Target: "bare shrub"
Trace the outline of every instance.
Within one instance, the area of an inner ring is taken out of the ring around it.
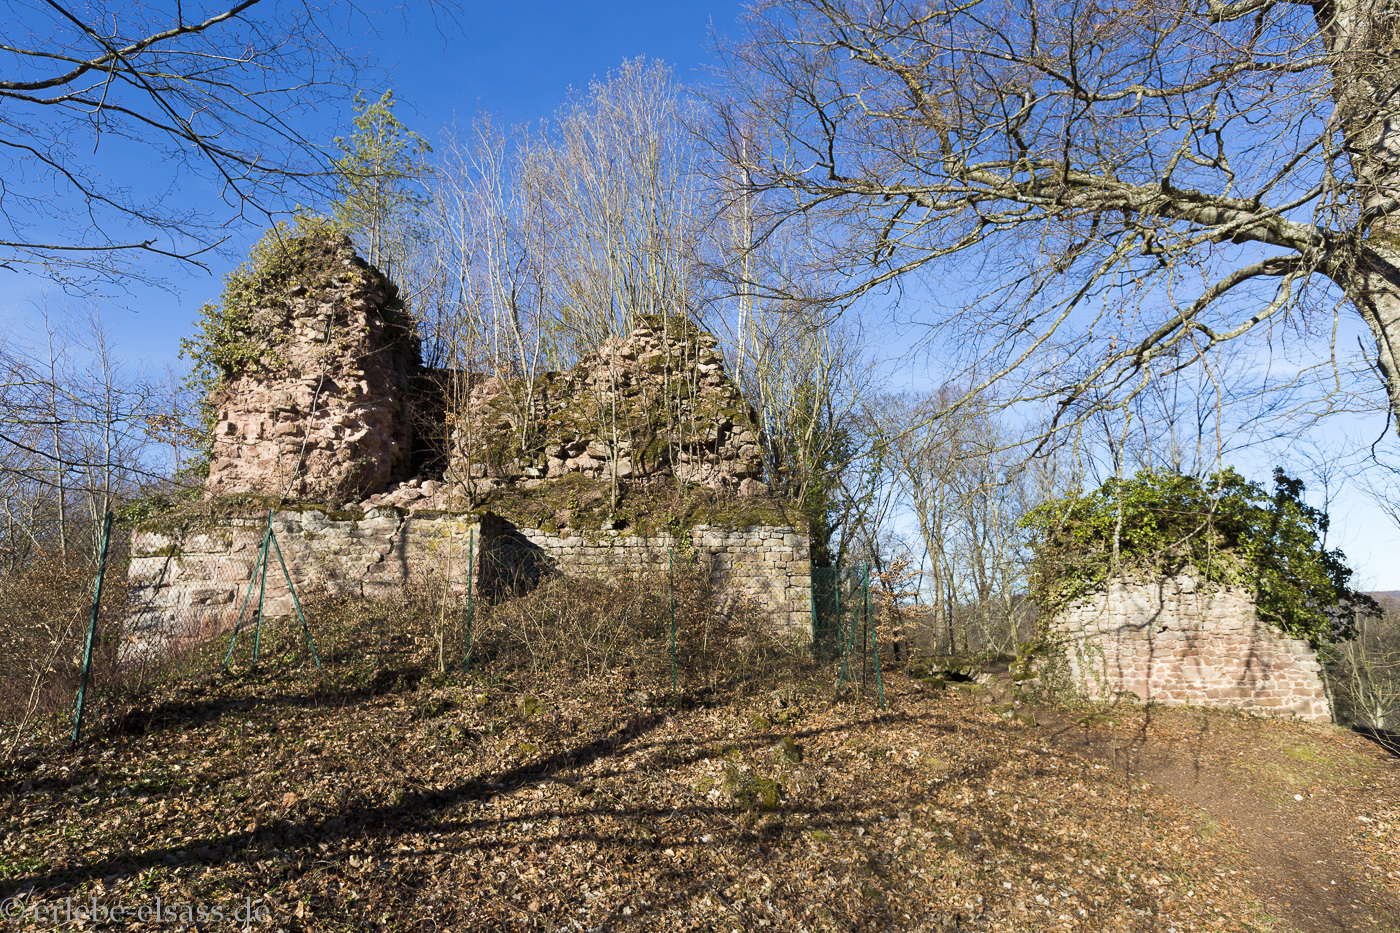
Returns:
[[[423,677],[441,669],[460,672],[470,649],[472,670],[498,676],[586,678],[621,671],[639,687],[665,691],[671,685],[672,601],[674,597],[676,681],[681,692],[750,692],[810,674],[810,648],[802,635],[789,639],[776,634],[761,607],[745,600],[718,603],[707,562],[678,555],[672,570],[662,560],[645,569],[625,569],[600,577],[546,573],[532,589],[488,599],[474,592],[470,616],[464,589],[428,574],[413,581],[396,598],[370,599],[311,594],[304,603],[321,662],[327,666],[368,666],[379,676]],[[304,663],[306,655],[299,623],[292,619],[269,620],[264,636],[264,659],[269,663]],[[246,663],[252,649],[244,645],[235,654],[236,663]]]
[[[461,663],[466,643],[467,605],[463,594],[445,587],[442,577],[435,573],[417,574],[392,596],[374,598],[312,590],[301,594],[302,605],[318,659],[325,668],[367,666],[410,668],[421,673]],[[265,619],[260,662],[267,665],[304,667],[313,663],[300,620],[293,615]],[[254,617],[245,620],[245,629],[231,657],[235,667],[251,663]],[[224,656],[221,652],[215,660],[221,665]],[[227,635],[219,644],[227,649]]]
[[[0,691],[0,720],[6,732],[4,748],[11,751],[22,739],[56,734],[70,724],[85,648],[96,570],[88,556],[46,548],[0,575]],[[124,561],[117,555],[111,556],[93,647],[93,660],[87,702],[97,708],[121,691],[128,677],[118,663],[121,617],[126,597]]]
[[[1337,721],[1376,731],[1400,729],[1400,606],[1388,601],[1382,614],[1357,618],[1355,636],[1347,641],[1324,646],[1322,652],[1336,707],[1334,711]]]
[[[771,623],[756,604],[742,600],[720,605],[715,596],[709,565],[695,558],[677,558],[673,569],[660,562],[641,570],[626,570],[603,577],[551,575],[529,593],[486,607],[479,617],[474,655],[494,667],[585,676],[626,668],[638,682],[669,685],[672,660],[672,603],[674,598],[674,652],[678,686],[682,690],[752,690],[800,675],[808,663],[806,647],[773,634]]]

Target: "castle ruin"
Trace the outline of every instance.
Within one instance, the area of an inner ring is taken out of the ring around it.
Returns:
[[[392,598],[419,576],[431,573],[489,598],[546,572],[591,573],[658,565],[675,549],[705,560],[721,601],[753,600],[779,629],[804,629],[809,625],[810,544],[791,509],[766,486],[755,415],[725,372],[715,340],[682,317],[644,319],[630,334],[606,341],[567,370],[517,380],[427,369],[393,283],[359,257],[344,237],[306,236],[288,240],[283,249],[296,260],[261,278],[238,323],[259,341],[227,370],[210,400],[215,418],[204,503],[147,521],[133,534],[127,636],[137,650],[156,650],[171,638],[202,637],[231,628],[255,566],[270,512],[296,588],[356,596]],[[290,597],[276,570],[267,576],[269,612],[290,612]]]

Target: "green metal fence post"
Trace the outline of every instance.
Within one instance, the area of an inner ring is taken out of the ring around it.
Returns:
[[[862,636],[862,683],[861,688],[863,696],[868,686],[868,651],[870,628],[869,572],[870,566],[869,562],[863,562],[862,567],[861,604],[860,612],[863,629]]]
[[[838,648],[843,651],[842,657],[844,662],[844,649],[841,644],[842,634],[840,623],[840,570],[839,565],[833,565],[833,591],[834,599],[833,610],[838,644]]]
[[[473,604],[472,600],[474,581],[476,574],[476,568],[474,560],[474,529],[469,534],[468,567],[467,620],[467,644],[465,661],[464,674],[470,675],[473,642]]]
[[[672,548],[668,553],[669,592],[670,598],[670,630],[672,689],[673,695],[678,695],[678,689],[676,655],[675,599],[674,582],[674,551]]]
[[[819,632],[816,588],[817,586],[815,565],[809,558],[809,589],[811,622],[814,653],[817,657],[819,664],[825,666],[824,652]]]
[[[841,642],[842,650],[842,661],[838,686],[838,690],[843,686],[854,638],[854,630],[856,626],[858,613],[852,613],[850,626],[844,630],[840,625],[839,603],[840,583],[840,575],[838,569],[836,588],[837,600],[838,638]]]
[[[266,583],[266,579],[268,568],[268,558],[267,551],[270,542],[274,541],[274,533],[272,527],[272,511],[270,508],[268,517],[267,542],[264,546],[264,553],[260,583],[260,592],[255,633],[255,642],[253,660],[254,665],[258,664],[260,653],[260,639],[264,618]]]
[[[77,695],[72,741],[75,746],[79,740],[84,710],[85,699],[91,666],[96,624],[99,616],[101,595],[102,594],[112,518],[112,513],[109,509],[105,514],[97,574],[79,686]]]
[[[302,626],[305,638],[310,649],[315,663],[319,669],[321,665],[305,617],[277,539],[273,535],[271,539],[273,546],[276,550],[280,565],[283,571],[287,586]]]
[[[255,563],[240,611],[237,618],[235,627],[222,670],[227,672],[237,638],[241,631],[243,617],[250,599],[253,587],[259,578],[259,573],[264,571],[267,558],[271,532],[270,519],[261,544],[258,557]]]

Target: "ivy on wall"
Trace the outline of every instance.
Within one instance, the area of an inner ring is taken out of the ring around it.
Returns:
[[[1029,584],[1045,620],[1114,577],[1153,579],[1188,573],[1218,584],[1243,586],[1252,593],[1259,616],[1289,635],[1308,639],[1312,644],[1349,638],[1356,612],[1379,612],[1373,599],[1350,588],[1351,571],[1341,550],[1323,547],[1329,517],[1301,500],[1304,484],[1276,467],[1273,494],[1228,468],[1203,479],[1161,471],[1142,471],[1128,479],[1112,479],[1091,494],[1049,501],[1031,511],[1023,521],[1035,539]]]
[[[208,393],[236,374],[253,368],[282,366],[285,362],[276,351],[287,338],[287,295],[299,285],[313,288],[315,275],[325,266],[324,260],[341,234],[338,224],[323,217],[298,214],[291,224],[282,221],[271,227],[253,247],[248,260],[226,276],[223,294],[218,302],[207,302],[200,308],[194,336],[181,339],[181,355],[194,361],[191,380]]]
[[[205,303],[200,309],[194,335],[181,339],[181,356],[194,362],[186,385],[203,399],[201,434],[210,441],[217,414],[210,399],[231,378],[248,372],[275,371],[289,364],[281,352],[292,333],[289,324],[292,300],[308,293],[329,294],[331,289],[353,284],[354,276],[366,276],[386,295],[383,308],[384,342],[390,344],[409,338],[413,328],[395,284],[372,266],[343,266],[339,252],[346,236],[343,224],[325,216],[300,213],[290,222],[278,222],[253,246],[248,261],[227,275],[220,301]]]

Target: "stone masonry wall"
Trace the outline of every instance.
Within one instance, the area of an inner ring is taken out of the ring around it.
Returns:
[[[1239,588],[1199,584],[1194,578],[1183,576],[1152,583],[1115,580],[1097,594],[1068,606],[1050,622],[1051,631],[1063,644],[1073,682],[1089,696],[1107,697],[1123,690],[1146,700],[1238,709],[1328,723],[1332,716],[1316,655],[1305,640],[1291,638],[1259,618],[1248,594]]]
[[[630,334],[607,340],[565,372],[542,373],[530,381],[426,371],[394,283],[356,255],[349,240],[327,230],[263,241],[250,264],[229,278],[219,310],[222,377],[209,400],[216,416],[204,511],[159,520],[134,536],[128,635],[133,651],[156,650],[173,639],[203,637],[232,627],[255,565],[267,518],[252,512],[249,502],[279,503],[272,523],[298,591],[393,597],[450,562],[454,587],[471,585],[488,597],[521,592],[544,572],[603,574],[665,562],[668,549],[682,545],[709,563],[720,603],[750,599],[782,629],[810,627],[809,540],[787,525],[789,512],[768,488],[755,413],[725,371],[716,340],[684,317],[643,316]],[[274,562],[268,577],[268,609],[276,616],[293,610],[280,567]],[[683,543],[658,530],[676,521],[728,523],[726,528],[700,523]],[[439,376],[468,390],[464,399],[429,391]],[[475,540],[476,566],[466,568],[467,540]]]
[[[371,510],[360,517],[334,520],[318,509],[276,511],[272,527],[299,596],[319,592],[352,596],[401,598],[406,581],[416,575],[449,573],[454,589],[462,592],[481,565],[481,527],[474,517],[404,515],[392,508]],[[267,524],[266,514],[220,519],[192,529],[140,530],[133,536],[125,651],[141,655],[185,639],[202,639],[232,629],[254,569]],[[274,551],[267,576],[267,614],[278,617],[294,610]]]
[[[299,595],[321,592],[366,597],[401,598],[406,584],[448,572],[455,592],[465,593],[469,579],[476,592],[489,596],[504,564],[521,560],[514,542],[522,541],[541,558],[540,570],[601,575],[648,566],[663,567],[676,540],[669,536],[646,538],[616,533],[586,539],[515,527],[494,516],[406,513],[385,507],[355,517],[333,518],[318,509],[276,511],[272,526]],[[220,519],[191,529],[140,530],[133,537],[126,651],[142,655],[182,640],[206,638],[232,629],[254,569],[267,521],[265,515]],[[700,526],[690,532],[690,547],[711,564],[713,581],[722,604],[743,598],[754,600],[780,631],[810,628],[808,539],[785,527],[718,529]],[[267,613],[273,617],[291,613],[294,609],[274,553],[267,578]]]
[[[410,375],[418,366],[418,342],[408,332],[392,283],[357,256],[347,238],[304,237],[288,240],[282,262],[296,271],[268,272],[251,314],[258,327],[275,335],[261,339],[268,344],[259,362],[227,377],[209,399],[217,415],[205,495],[259,494],[330,503],[356,502],[408,477],[411,438],[408,404]]]
[[[646,318],[628,336],[612,338],[564,373],[545,373],[532,384],[487,377],[471,389],[464,416],[456,420],[449,481],[480,494],[515,485],[528,488],[571,474],[624,481],[663,476],[749,497],[768,495],[754,412],[724,370],[716,339],[683,318]],[[526,411],[531,412],[528,446],[521,447],[521,427]]]

